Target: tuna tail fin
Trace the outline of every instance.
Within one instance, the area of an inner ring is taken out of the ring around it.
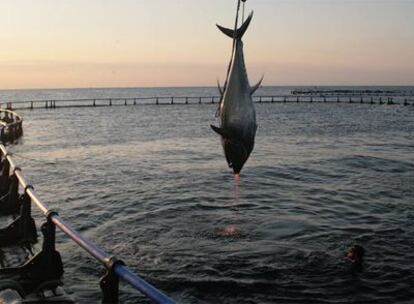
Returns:
[[[261,85],[264,78],[264,75],[263,75],[258,83],[252,87],[251,88],[251,95],[253,95],[257,89],[259,89]]]
[[[217,24],[217,26],[224,34],[233,39],[241,39],[249,26],[253,16],[253,10],[240,28],[235,32],[235,31],[231,29],[225,28]]]

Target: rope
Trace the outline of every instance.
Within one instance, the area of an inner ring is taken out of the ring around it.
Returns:
[[[44,160],[28,157],[18,154],[14,153],[10,153],[9,155],[26,160],[37,163],[41,165],[50,166],[57,166],[61,165],[64,166],[67,162],[71,163],[75,163],[67,160],[61,161],[56,159],[52,160]],[[64,170],[70,173],[75,175],[79,174],[79,170],[75,169],[74,167],[69,165],[69,166],[66,165]]]
[[[13,154],[9,154],[15,157],[20,158],[43,165],[52,166],[65,166],[65,171],[69,173],[74,175],[78,175],[80,171],[72,166],[65,165],[65,164],[70,163],[76,163],[68,160],[60,160],[56,159],[50,160],[43,160],[24,156],[14,153]]]
[[[242,25],[244,23],[245,15],[245,4],[246,0],[242,0],[243,3],[242,8]]]
[[[56,164],[56,161],[52,162],[54,161],[45,161],[37,159],[24,156],[23,156],[19,154],[14,153],[10,153],[10,155],[23,159],[32,161],[37,162],[43,164],[52,165]]]
[[[234,57],[234,52],[236,44],[236,36],[238,25],[239,13],[240,9],[240,5],[242,0],[238,0],[237,8],[236,17],[233,35],[233,43],[231,57],[229,62],[227,71],[226,80],[223,87],[223,93],[225,92],[227,88],[229,75],[230,73],[231,65],[233,61]],[[220,110],[221,105],[224,97],[224,94],[223,94],[220,99],[220,101],[218,105],[218,108],[216,112],[215,117],[218,117]],[[243,0],[243,4],[244,6],[244,2],[247,0]]]
[[[9,155],[26,160],[37,163],[41,165],[50,166],[65,166],[64,171],[74,175],[78,175],[79,174],[79,170],[73,165],[70,164],[76,164],[76,161],[55,159],[49,160],[45,160],[33,158],[14,153],[9,153]]]

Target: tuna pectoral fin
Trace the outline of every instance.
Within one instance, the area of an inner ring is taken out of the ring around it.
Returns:
[[[251,12],[249,16],[240,28],[235,33],[234,30],[222,27],[223,26],[217,25],[217,26],[223,33],[231,38],[241,39],[246,31],[250,23],[253,16],[253,12]]]
[[[252,87],[251,88],[251,95],[253,95],[257,89],[259,89],[261,85],[264,78],[264,75],[263,75],[259,82],[255,85]]]
[[[218,88],[219,91],[221,96],[223,96],[224,92],[224,88],[221,87],[220,82],[221,81],[217,80],[217,84]]]
[[[211,127],[213,130],[214,131],[220,135],[224,138],[226,139],[230,139],[231,137],[230,131],[229,133],[226,129],[225,129],[217,127],[213,125],[211,125]]]

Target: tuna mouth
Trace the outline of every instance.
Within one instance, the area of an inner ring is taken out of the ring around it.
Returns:
[[[239,175],[243,166],[243,165],[237,167],[233,167],[232,166],[233,172],[235,175]]]
[[[233,173],[237,175],[238,173],[239,175],[244,165],[248,158],[248,154],[244,146],[241,142],[233,141],[226,140],[224,144],[224,150],[225,154],[229,167],[233,169]]]

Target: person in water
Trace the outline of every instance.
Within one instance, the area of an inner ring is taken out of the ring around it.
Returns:
[[[360,271],[362,270],[362,266],[363,258],[365,254],[365,251],[363,247],[359,245],[354,245],[354,246],[350,248],[346,256],[349,261],[351,261],[354,270]]]

